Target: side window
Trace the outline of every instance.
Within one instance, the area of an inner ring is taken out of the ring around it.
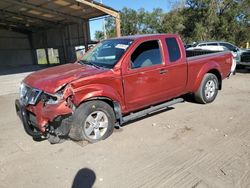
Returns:
[[[167,46],[169,56],[170,62],[174,62],[178,60],[178,58],[179,60],[181,56],[179,46],[176,40],[176,38],[172,37],[174,38],[167,38],[165,39]]]
[[[162,58],[158,41],[156,40],[152,40],[154,41],[148,41],[143,43],[138,46],[131,56],[131,62],[132,60],[131,68],[133,69],[138,68],[151,66],[159,64],[162,64]]]
[[[233,51],[237,48],[236,47],[227,43],[220,43],[220,45],[225,47],[231,51]]]
[[[218,46],[218,44],[216,43],[208,43],[207,46]]]
[[[199,46],[206,46],[208,44],[198,44],[200,45],[196,45]]]

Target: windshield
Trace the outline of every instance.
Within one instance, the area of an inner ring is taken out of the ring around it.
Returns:
[[[96,45],[94,48],[84,55],[82,59],[81,58],[80,63],[84,63],[89,64],[95,66],[107,68],[113,68],[114,66],[119,60],[131,44],[132,44],[133,40],[129,39],[112,39],[110,40],[105,40]]]

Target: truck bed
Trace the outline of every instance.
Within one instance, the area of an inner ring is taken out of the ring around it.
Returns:
[[[186,57],[189,58],[187,57],[199,56],[203,55],[216,53],[220,53],[222,51],[218,51],[204,50],[186,50]]]
[[[221,77],[221,79],[223,79],[227,77],[231,68],[232,55],[231,52],[225,51],[227,52],[220,52],[207,54],[194,56],[190,57],[187,57],[188,69],[188,78],[187,88],[190,92],[194,92],[197,88],[197,84],[193,84],[197,81],[197,77],[199,81],[199,79],[200,75],[203,75],[201,71],[207,69],[203,66],[207,66],[208,65],[207,62],[210,62],[211,66],[213,63],[213,67],[216,67],[221,69],[219,74]]]
[[[218,51],[205,51],[201,50],[203,51],[192,51],[192,55],[190,52],[186,51],[187,52],[186,55],[187,61],[191,61],[193,60],[200,59],[198,60],[204,59],[216,57],[219,57],[225,54],[231,54],[231,52],[229,51],[222,51],[224,52]]]

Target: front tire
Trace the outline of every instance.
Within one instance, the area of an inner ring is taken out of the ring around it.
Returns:
[[[75,135],[76,140],[86,140],[91,143],[94,143],[105,139],[110,136],[113,132],[115,123],[115,115],[113,110],[110,105],[105,102],[101,101],[89,101],[80,105],[76,110],[74,114],[73,121],[73,127],[71,128],[75,129],[79,133]]]
[[[218,93],[218,88],[219,82],[218,84],[218,79],[215,75],[211,73],[207,73],[203,78],[203,79],[198,90],[195,93],[195,100],[200,103],[204,104],[213,102],[215,99]]]

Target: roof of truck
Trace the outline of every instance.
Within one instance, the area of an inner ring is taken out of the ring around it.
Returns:
[[[113,39],[130,39],[135,40],[144,38],[155,37],[166,36],[171,35],[171,36],[175,35],[178,36],[175,34],[144,34],[140,35],[134,35],[124,36],[116,38],[110,38]]]

